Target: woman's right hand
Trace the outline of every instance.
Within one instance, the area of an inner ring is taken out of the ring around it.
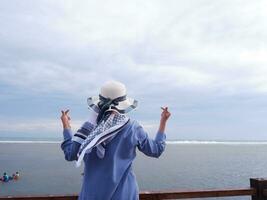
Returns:
[[[167,120],[168,120],[171,115],[172,114],[168,111],[168,107],[161,107],[162,111],[163,110],[161,114],[161,118],[160,122],[159,131],[160,132],[164,133],[165,132],[165,128]]]
[[[62,116],[61,114],[61,119],[63,126],[63,128],[71,128],[70,123],[70,118],[68,114],[69,110],[69,109],[65,111],[63,110],[61,110]]]

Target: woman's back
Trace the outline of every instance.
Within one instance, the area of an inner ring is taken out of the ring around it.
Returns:
[[[132,164],[133,161],[136,156],[136,147],[145,154],[152,157],[159,157],[165,148],[165,144],[166,134],[158,132],[154,140],[150,139],[147,134],[137,121],[131,119],[126,126],[105,146],[105,155],[102,159],[98,157],[96,148],[92,148],[94,149],[84,157],[84,173],[82,189],[79,196],[79,200],[95,200],[110,199],[123,200],[126,196],[128,200],[134,200],[138,199],[139,191],[135,175],[133,171]]]

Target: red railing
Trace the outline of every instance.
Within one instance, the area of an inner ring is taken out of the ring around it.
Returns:
[[[199,198],[220,197],[243,196],[251,196],[252,200],[267,200],[267,179],[250,179],[250,188],[226,189],[202,190],[198,190],[182,191],[178,190],[160,191],[142,191],[139,196],[140,196],[140,200],[157,200],[178,199]],[[0,200],[8,200],[12,199],[19,200],[77,200],[78,196],[77,193],[73,195],[57,195],[35,196],[0,196]]]

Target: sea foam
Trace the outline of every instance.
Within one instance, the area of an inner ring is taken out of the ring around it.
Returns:
[[[199,144],[222,145],[267,145],[267,141],[204,141],[190,140],[186,140],[184,141],[166,141],[167,144]]]

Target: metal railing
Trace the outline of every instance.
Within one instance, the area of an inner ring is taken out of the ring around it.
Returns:
[[[267,179],[260,179],[250,178],[250,188],[226,189],[202,190],[195,190],[183,191],[179,190],[159,191],[142,191],[139,196],[140,196],[140,200],[156,200],[179,199],[198,198],[221,197],[244,196],[251,196],[251,200],[267,200]],[[78,194],[72,195],[57,195],[35,196],[0,196],[0,200],[8,200],[12,199],[19,200],[77,200]]]

